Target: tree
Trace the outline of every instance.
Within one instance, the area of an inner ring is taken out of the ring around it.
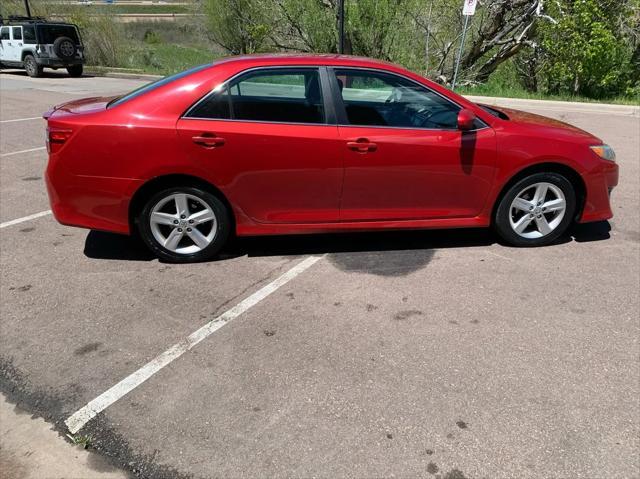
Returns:
[[[207,16],[207,21],[211,39],[233,54],[240,54],[253,53],[261,50],[269,37],[274,24],[269,17],[266,2],[259,0],[206,0],[204,4],[204,10]]]

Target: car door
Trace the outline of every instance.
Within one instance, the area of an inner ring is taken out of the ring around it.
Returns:
[[[461,107],[424,86],[402,76],[377,70],[346,68],[332,69],[340,136],[345,160],[345,172],[340,216],[342,221],[436,219],[454,217],[473,217],[479,214],[488,196],[494,175],[496,156],[496,142],[493,130],[477,120],[478,129],[462,133],[457,128],[457,115]]]
[[[6,26],[2,26],[0,29],[0,61],[11,62],[12,52],[12,45],[10,33],[10,27]]]
[[[343,174],[341,148],[332,104],[328,103],[327,82],[321,80],[320,68],[299,67],[294,68],[265,68],[253,69],[240,75],[216,89],[191,108],[178,122],[178,132],[189,159],[204,167],[212,179],[242,214],[259,223],[315,223],[339,221],[339,201]],[[327,77],[324,68],[321,76]]]
[[[8,54],[10,61],[15,62],[20,62],[23,44],[22,26],[15,26],[11,28],[12,39],[11,39],[9,52]]]

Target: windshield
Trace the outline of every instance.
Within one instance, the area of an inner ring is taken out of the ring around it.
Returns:
[[[72,25],[58,25],[49,24],[45,25],[38,25],[37,28],[39,44],[53,44],[58,37],[69,37],[74,43],[79,44],[80,42],[79,36],[76,27]]]
[[[211,66],[211,64],[204,64],[176,74],[169,76],[163,78],[145,85],[125,95],[111,101],[106,107],[109,108],[119,105],[139,96],[154,90],[160,87],[196,72],[197,72]]]

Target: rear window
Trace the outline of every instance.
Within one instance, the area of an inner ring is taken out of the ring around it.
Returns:
[[[111,108],[129,101],[137,97],[152,91],[158,88],[202,70],[211,66],[213,64],[204,64],[176,74],[168,76],[145,85],[121,97],[112,100],[106,107]]]
[[[72,25],[54,25],[48,24],[46,25],[38,25],[37,27],[39,43],[44,44],[53,44],[58,37],[68,37],[78,45],[80,42],[76,27]]]

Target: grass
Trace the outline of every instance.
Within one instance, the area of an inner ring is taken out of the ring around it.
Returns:
[[[162,43],[154,44],[139,43],[128,47],[124,54],[122,67],[133,69],[144,73],[148,73],[166,75],[179,72],[200,64],[211,63],[218,55],[210,49]]]
[[[542,93],[530,92],[516,85],[507,86],[503,85],[495,85],[490,81],[485,84],[471,87],[467,86],[456,88],[456,93],[464,95],[472,95],[492,97],[517,98],[524,99],[551,100],[575,102],[600,103],[604,103],[640,106],[640,99],[627,96],[621,96],[610,98],[596,99],[572,95],[555,95]]]
[[[88,449],[91,445],[91,437],[89,436],[79,435],[75,435],[67,434],[67,436],[71,441],[74,444],[80,446],[84,449]]]

